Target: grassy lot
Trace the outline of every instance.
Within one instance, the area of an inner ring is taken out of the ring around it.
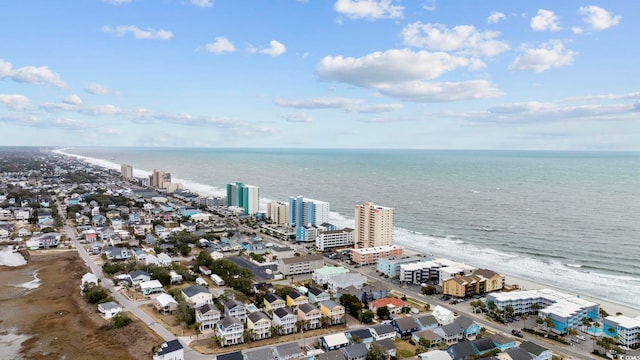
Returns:
[[[176,326],[176,319],[175,315],[164,315],[159,313],[151,303],[140,305],[140,309],[149,315],[159,324],[160,324],[172,333],[177,336],[190,336],[195,335],[195,331],[191,328],[184,328],[178,324]]]
[[[396,346],[396,354],[398,359],[407,358],[415,356],[416,349],[419,347],[412,345],[406,341],[398,339],[397,338],[395,342]]]

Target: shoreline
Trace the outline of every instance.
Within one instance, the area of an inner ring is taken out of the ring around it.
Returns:
[[[556,285],[546,285],[540,282],[529,280],[506,273],[500,273],[505,276],[506,283],[514,282],[522,285],[523,288],[530,289],[536,289],[547,288],[552,289],[566,293],[574,294],[578,296],[600,304],[600,307],[605,309],[609,314],[613,315],[617,312],[621,312],[625,315],[634,317],[640,315],[640,307],[636,307],[626,304],[603,298],[586,295],[582,292],[572,291],[568,291]],[[53,150],[54,153],[78,159],[93,165],[107,169],[116,170],[118,169],[117,165],[107,160],[99,159],[67,153],[62,150]],[[209,186],[210,185],[196,184],[185,180],[175,179],[179,181],[183,181],[185,188],[203,195],[216,195],[216,193],[202,192],[191,189],[189,186],[194,185],[197,187]],[[420,254],[417,250],[404,246],[405,253]],[[137,170],[141,173],[149,174],[143,170]],[[451,260],[457,261],[461,261],[452,257]],[[477,266],[472,262],[468,262],[472,265]]]

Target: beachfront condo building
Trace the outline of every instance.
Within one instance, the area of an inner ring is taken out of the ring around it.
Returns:
[[[429,283],[437,284],[442,286],[444,281],[459,276],[465,276],[472,275],[477,269],[474,267],[463,263],[459,263],[448,259],[441,258],[430,261],[426,261],[399,265],[400,269],[399,280],[404,283],[414,284]]]
[[[529,314],[533,314],[537,313],[539,317],[545,318],[550,317],[554,325],[552,331],[558,333],[566,333],[568,329],[575,329],[582,325],[582,318],[595,319],[598,317],[599,309],[599,304],[586,300],[574,295],[564,293],[550,289],[538,289],[540,290],[517,291],[488,294],[485,301],[490,307],[492,302],[497,309],[504,311],[507,306],[511,306],[514,310],[513,315]],[[537,304],[539,311],[532,307],[533,304]]]
[[[623,315],[619,315],[615,316],[609,316],[603,319],[603,331],[604,335],[612,337],[617,337],[618,341],[628,347],[636,347],[640,346],[640,316],[633,318]]]
[[[121,176],[126,180],[132,180],[134,179],[133,172],[133,167],[130,165],[126,164],[122,164],[121,167]]]
[[[152,174],[149,177],[149,186],[162,189],[166,188],[171,182],[171,174],[161,170],[154,169]]]
[[[351,252],[351,260],[355,263],[361,265],[365,265],[376,264],[379,259],[391,257],[398,257],[403,255],[403,248],[397,245],[392,245],[386,246],[371,247],[352,249]]]
[[[303,196],[289,197],[289,225],[293,227],[313,226],[317,226],[325,223],[329,223],[329,203],[312,199],[302,197]]]
[[[315,240],[316,244],[316,248],[321,251],[337,248],[352,247],[353,245],[353,229],[349,228],[343,228],[345,229],[334,230],[320,231],[317,236]]]
[[[406,264],[416,263],[426,261],[427,259],[415,256],[404,256],[402,257],[396,257],[379,259],[376,267],[377,271],[378,271],[389,277],[398,277],[400,272],[400,266]]]
[[[379,206],[371,202],[367,202],[363,204],[355,206],[355,227],[354,236],[355,248],[364,248],[386,246],[392,245],[393,241],[393,215],[394,209],[389,207]]]
[[[289,204],[283,202],[277,201],[272,201],[267,204],[267,214],[268,218],[275,224],[280,225],[284,225],[288,224],[289,214]]]
[[[245,184],[241,182],[236,182],[235,184],[231,183],[226,185],[227,198],[226,205],[230,207],[235,207],[243,209],[244,214],[249,215],[254,215],[258,212],[259,200],[259,187]]]

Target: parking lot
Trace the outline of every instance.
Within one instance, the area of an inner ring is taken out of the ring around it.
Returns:
[[[275,273],[277,270],[277,265],[259,266],[246,259],[242,257],[235,256],[227,258],[231,261],[237,265],[241,267],[249,269],[255,276],[255,280],[260,282],[273,279],[273,274],[267,274],[266,270],[269,269]]]

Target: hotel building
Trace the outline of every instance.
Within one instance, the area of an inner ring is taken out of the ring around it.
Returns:
[[[134,179],[133,172],[133,168],[131,165],[123,164],[121,166],[121,176],[126,180],[132,180]]]
[[[295,256],[287,258],[278,259],[278,271],[285,276],[309,273],[313,272],[317,269],[322,268],[324,264],[323,255],[306,255],[304,256]]]
[[[237,182],[234,184],[231,183],[226,185],[226,190],[227,194],[226,205],[229,207],[233,207],[242,208],[245,215],[254,215],[258,212],[259,202],[259,187],[251,185],[247,185],[241,182]]]
[[[400,266],[406,264],[416,263],[427,260],[419,257],[409,256],[403,256],[405,257],[391,258],[383,258],[378,260],[377,266],[377,270],[387,276],[391,277],[395,277],[399,276],[400,272]]]
[[[316,248],[321,251],[334,248],[349,247],[353,246],[354,241],[353,238],[353,229],[349,228],[343,228],[345,229],[337,230],[319,231],[315,241],[316,241]]]
[[[609,316],[603,319],[603,331],[604,335],[612,337],[617,337],[619,342],[628,347],[636,347],[640,346],[640,316],[633,318],[622,315],[615,316]]]
[[[540,290],[518,291],[489,294],[486,298],[487,305],[493,303],[497,309],[504,310],[506,306],[511,306],[514,310],[514,315],[532,313],[536,313],[536,310],[530,307],[536,303],[540,310],[537,310],[538,316],[544,318],[548,317],[552,319],[554,326],[552,331],[559,333],[566,333],[568,329],[574,329],[582,324],[582,318],[593,319],[598,318],[599,304],[583,299],[575,295],[568,294],[549,289],[538,289]]]
[[[314,241],[317,234],[314,230],[308,231],[314,227],[325,226],[329,225],[329,203],[312,199],[304,198],[303,196],[289,197],[289,226],[296,228],[296,240],[301,241]]]
[[[166,172],[162,170],[158,170],[154,169],[152,174],[149,177],[149,186],[156,188],[158,188],[163,189],[167,187],[167,185],[171,183],[171,174]]]
[[[351,250],[351,259],[355,264],[363,265],[376,264],[377,260],[383,258],[403,256],[403,248],[394,244],[389,246],[381,246],[375,247],[357,248]]]
[[[283,202],[277,201],[272,201],[267,204],[267,215],[270,220],[275,224],[280,225],[284,225],[288,224],[289,220],[289,204]]]
[[[430,261],[426,261],[400,265],[400,271],[399,278],[401,282],[413,284],[428,283],[436,283],[442,287],[443,281],[458,276],[467,276],[473,274],[476,268],[465,264],[456,262],[446,259],[441,258]]]
[[[387,246],[393,245],[393,208],[375,205],[371,202],[367,202],[363,204],[355,206],[355,223],[354,240],[356,248],[365,248]]]

